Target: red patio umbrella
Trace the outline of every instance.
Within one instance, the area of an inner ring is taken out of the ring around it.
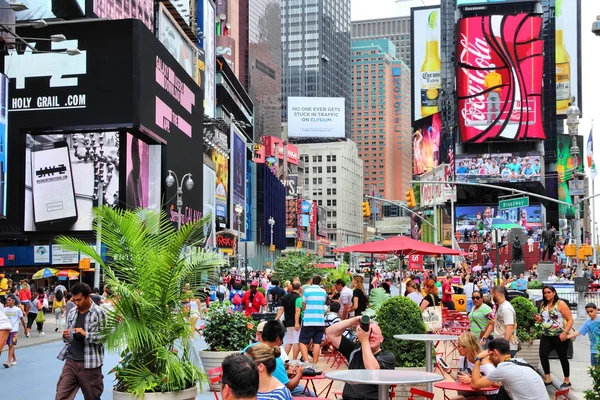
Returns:
[[[377,254],[390,254],[407,256],[412,254],[429,255],[460,255],[462,251],[419,241],[406,236],[399,236],[384,240],[364,243],[333,250],[336,252],[346,253],[351,252]]]
[[[333,269],[338,267],[334,264],[320,263],[319,264],[315,264],[315,267],[321,269]]]

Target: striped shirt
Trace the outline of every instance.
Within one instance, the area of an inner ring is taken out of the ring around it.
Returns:
[[[480,336],[480,333],[486,329],[490,321],[488,315],[492,314],[492,309],[488,305],[484,303],[478,308],[474,307],[468,315],[470,322],[470,329],[473,334],[478,337]]]
[[[294,400],[288,388],[284,386],[283,387],[273,390],[269,392],[258,392],[256,399],[259,400]]]
[[[306,304],[303,322],[303,326],[325,326],[324,314],[325,310],[325,305],[327,298],[327,294],[324,289],[321,288],[317,285],[309,285],[303,292],[302,301]]]

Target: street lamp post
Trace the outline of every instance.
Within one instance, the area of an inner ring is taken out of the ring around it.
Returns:
[[[177,198],[176,203],[178,214],[178,229],[182,228],[181,227],[182,221],[182,213],[183,199],[182,201],[183,192],[182,188],[184,183],[187,189],[191,191],[194,185],[192,178],[192,174],[188,173],[184,175],[181,181],[179,181],[178,177],[172,170],[168,170],[168,175],[165,181],[167,186],[171,187],[176,183],[177,193]]]
[[[275,221],[273,217],[271,215],[268,220],[268,224],[270,225],[270,243],[271,261],[270,265],[272,270],[274,267],[274,253],[273,244],[274,246],[273,237],[273,233]]]
[[[567,118],[566,122],[571,140],[571,145],[570,152],[571,156],[574,161],[573,170],[573,178],[578,180],[579,156],[579,149],[577,145],[577,141],[579,121],[581,114],[580,110],[576,104],[576,99],[573,95],[571,103],[566,112]],[[575,208],[575,221],[574,230],[576,246],[578,250],[581,246],[581,232],[580,209],[580,201],[579,196],[574,196],[573,201]],[[578,291],[578,298],[577,311],[578,319],[582,319],[586,316],[584,293],[583,291]],[[578,259],[579,251],[576,252],[577,266],[577,272],[576,276],[580,279],[583,275],[582,260]]]
[[[239,271],[240,265],[240,248],[239,250],[240,241],[241,229],[240,225],[241,221],[241,215],[243,211],[243,208],[241,204],[237,203],[236,203],[234,207],[234,211],[236,215],[237,223],[237,237],[236,254],[237,266]],[[245,277],[246,283],[248,280],[248,266],[246,266],[245,271]]]

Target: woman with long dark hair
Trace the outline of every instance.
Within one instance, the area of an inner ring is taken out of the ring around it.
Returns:
[[[54,299],[52,307],[55,315],[56,325],[55,331],[63,330],[63,320],[62,315],[66,308],[66,304],[62,290],[56,290]]]
[[[535,315],[536,322],[540,323],[542,327],[542,334],[539,351],[540,359],[545,375],[545,382],[547,386],[552,384],[550,373],[549,353],[555,349],[558,356],[563,370],[564,382],[560,387],[563,389],[571,386],[570,381],[570,368],[567,356],[568,342],[568,333],[573,325],[574,321],[569,306],[565,301],[560,299],[554,287],[550,285],[544,285],[542,289],[543,295],[543,299],[540,308],[540,314]]]

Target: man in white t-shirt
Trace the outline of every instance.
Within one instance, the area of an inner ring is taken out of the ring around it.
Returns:
[[[514,357],[517,352],[518,345],[516,337],[513,333],[516,333],[516,314],[514,309],[510,302],[506,300],[506,287],[499,285],[493,286],[492,293],[493,301],[497,306],[495,314],[495,319],[490,322],[482,338],[482,345],[493,330],[493,335],[495,339],[500,338],[506,339],[510,344],[510,355]]]
[[[353,290],[346,286],[344,281],[342,279],[338,279],[335,283],[336,290],[340,292],[339,302],[340,306],[340,310],[339,315],[342,320],[349,318],[348,311],[352,303]]]
[[[9,346],[8,357],[7,362],[2,365],[6,368],[17,365],[17,359],[15,353],[15,347],[17,343],[17,338],[20,320],[25,330],[26,326],[21,308],[15,305],[16,301],[16,296],[12,294],[6,297],[7,305],[3,310],[5,315],[11,323],[11,329],[6,344]],[[0,349],[4,347],[5,343],[0,343]]]
[[[493,340],[488,344],[488,348],[476,356],[471,377],[471,386],[476,389],[492,386],[495,383],[500,382],[512,400],[549,400],[548,393],[541,377],[532,367],[526,364],[521,359],[512,359],[510,355],[510,344],[504,339],[499,338]],[[497,367],[489,372],[487,376],[481,376],[481,362],[487,358]]]

